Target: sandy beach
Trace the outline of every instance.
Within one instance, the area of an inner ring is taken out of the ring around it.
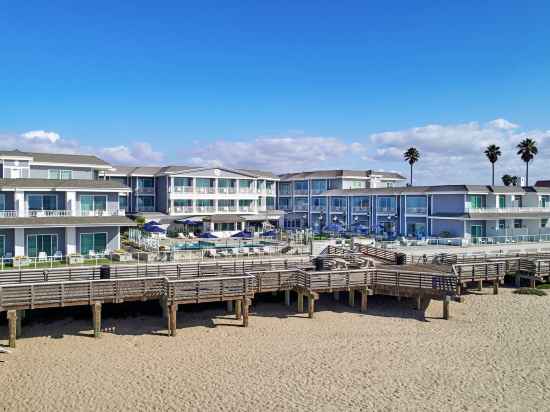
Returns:
[[[104,333],[100,339],[91,339],[90,321],[84,317],[70,318],[66,308],[56,320],[47,322],[34,318],[26,324],[17,348],[10,354],[0,354],[0,410],[10,410],[286,410],[299,408],[303,410],[539,410],[547,409],[550,396],[547,388],[550,378],[550,297],[519,296],[504,287],[498,296],[491,295],[488,288],[483,295],[469,294],[463,304],[451,304],[451,321],[441,320],[441,302],[432,302],[424,319],[419,318],[410,301],[379,297],[371,298],[367,315],[323,295],[314,320],[297,313],[277,302],[261,302],[253,306],[249,329],[240,327],[237,321],[225,315],[222,304],[210,306],[203,311],[178,312],[178,337],[165,337],[165,323],[160,317],[147,314],[135,317],[105,317],[104,327],[116,326],[116,333]],[[6,338],[6,324],[1,322],[0,340]]]

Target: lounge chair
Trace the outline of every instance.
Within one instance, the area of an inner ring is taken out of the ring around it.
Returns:
[[[41,262],[46,262],[48,259],[47,253],[43,251],[40,251],[38,255],[38,261]]]
[[[240,248],[239,247],[238,252],[241,255],[248,256],[249,254],[249,252],[244,248]]]
[[[207,254],[210,258],[211,257],[215,258],[217,255],[217,250],[215,249],[207,249]]]
[[[93,259],[97,258],[96,252],[94,250],[90,250],[88,253],[88,257],[89,259]]]
[[[61,260],[63,259],[63,255],[62,251],[56,251],[54,255],[53,256],[54,259],[57,260]]]
[[[221,257],[228,257],[229,255],[227,251],[222,249],[215,252]]]
[[[6,252],[3,258],[4,263],[11,263],[13,260],[13,254],[10,252]]]

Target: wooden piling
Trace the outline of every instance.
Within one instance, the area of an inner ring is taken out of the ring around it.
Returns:
[[[493,282],[493,293],[494,295],[498,295],[499,291],[499,279],[495,279]]]
[[[348,302],[349,306],[353,307],[355,304],[355,291],[354,289],[350,289],[348,295]]]
[[[99,338],[101,335],[101,314],[102,304],[98,302],[97,302],[92,305],[92,309],[93,321],[92,319],[93,327],[93,333],[95,338]]]
[[[339,301],[340,294],[339,291],[334,291],[333,294],[334,300]]]
[[[297,305],[297,309],[299,313],[303,313],[304,311],[304,295],[302,292],[298,292],[298,298]]]
[[[367,312],[368,298],[369,290],[368,288],[364,288],[361,292],[361,309],[360,309],[363,313]]]
[[[478,291],[482,291],[483,289],[483,280],[479,280],[478,283]]]
[[[169,336],[175,337],[177,333],[177,311],[178,305],[176,304],[170,304],[168,308],[168,314],[169,332]]]
[[[313,294],[309,294],[308,297],[308,316],[309,318],[313,318],[314,314],[315,301],[315,297]]]
[[[290,290],[285,290],[285,304],[288,308],[289,307],[291,303],[290,300]]]
[[[448,320],[450,317],[450,307],[451,297],[449,296],[445,296],[443,300],[443,319]]]
[[[234,301],[230,300],[229,301],[228,300],[226,304],[227,306],[227,312],[232,313],[233,311],[233,302]]]
[[[235,311],[236,319],[239,320],[242,318],[242,307],[241,300],[236,300],[235,303]]]
[[[249,299],[245,297],[245,298],[242,299],[242,311],[243,327],[248,327],[249,321]]]
[[[536,281],[534,276],[532,276],[529,278],[530,284],[530,288],[535,288],[536,286]]]
[[[8,323],[9,333],[8,331],[9,347],[11,348],[15,348],[16,346],[17,330],[17,311],[13,310],[9,310],[7,313]]]

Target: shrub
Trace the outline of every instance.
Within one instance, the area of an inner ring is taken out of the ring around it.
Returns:
[[[545,284],[541,284],[537,286],[537,289],[550,289],[550,283],[543,283]]]
[[[519,289],[514,291],[514,293],[519,294],[528,295],[545,296],[548,294],[543,290],[535,288],[521,288]]]
[[[135,219],[136,224],[139,226],[143,226],[145,223],[145,217],[141,216],[137,216]]]

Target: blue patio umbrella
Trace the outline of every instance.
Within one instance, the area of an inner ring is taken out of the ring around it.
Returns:
[[[278,233],[274,230],[269,230],[262,233],[261,236],[266,237],[275,237],[277,234]]]
[[[198,224],[202,224],[202,221],[195,220],[191,219],[179,219],[174,221],[176,222],[174,223],[183,224],[191,225]]]
[[[230,237],[239,238],[252,238],[253,236],[253,234],[251,232],[247,231],[241,231],[239,232],[234,234]]]
[[[149,226],[144,226],[144,230],[147,232],[152,233],[166,233],[166,230],[160,227],[161,226],[151,225],[147,225]]]
[[[363,232],[367,232],[369,229],[369,227],[365,225],[361,224],[354,224],[353,227],[354,231],[361,233]]]
[[[150,220],[152,221],[149,221],[145,224],[148,225],[153,225],[158,226],[159,224],[160,223],[154,220]]]
[[[213,239],[218,237],[216,236],[210,232],[204,232],[199,235],[199,238],[208,238]]]

